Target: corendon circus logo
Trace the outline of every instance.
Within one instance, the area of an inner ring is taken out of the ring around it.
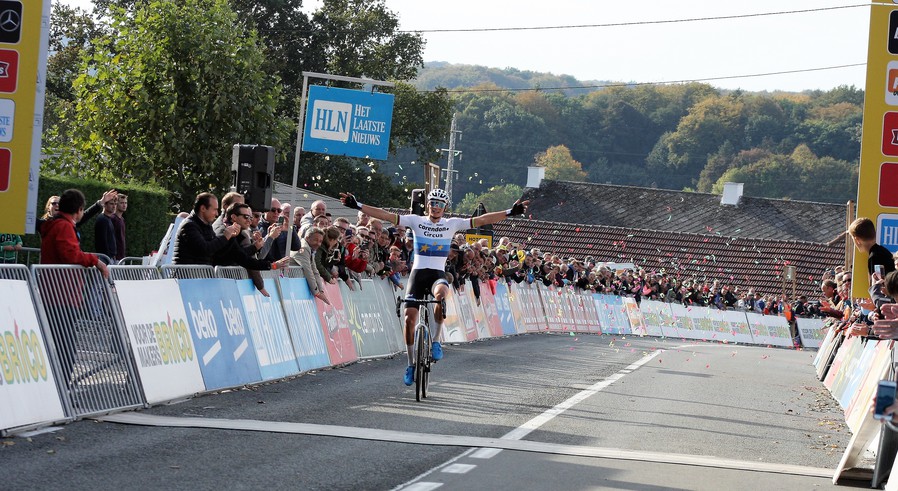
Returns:
[[[166,320],[153,323],[144,323],[131,325],[130,329],[135,341],[135,352],[141,367],[149,367],[182,363],[194,360],[195,356],[190,333],[185,319],[172,319],[169,313]]]
[[[13,319],[13,331],[0,332],[0,375],[0,385],[22,384],[43,381],[47,381],[49,369],[41,338],[36,331],[29,329],[21,329]]]

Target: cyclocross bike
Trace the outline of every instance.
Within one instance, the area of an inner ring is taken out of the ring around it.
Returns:
[[[428,295],[422,300],[397,297],[397,313],[401,318],[400,309],[401,303],[413,303],[417,306],[419,313],[414,335],[415,359],[415,367],[414,376],[416,401],[426,398],[429,375],[433,363],[432,354],[432,340],[430,334],[430,312],[428,305],[442,303]]]

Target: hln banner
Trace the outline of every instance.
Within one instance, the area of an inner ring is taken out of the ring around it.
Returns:
[[[302,150],[327,154],[382,160],[386,160],[388,154],[394,97],[390,94],[316,86],[311,86],[309,91]]]
[[[873,2],[870,11],[870,20],[868,54],[857,204],[857,216],[871,218],[877,226],[877,242],[893,252],[898,252],[898,5]],[[853,297],[868,297],[869,277],[867,270],[867,254],[856,250],[854,257]]]
[[[0,217],[0,230],[7,233],[20,234],[33,231],[35,221],[36,193],[39,165],[47,52],[49,33],[50,0],[0,0],[0,207],[5,211]]]

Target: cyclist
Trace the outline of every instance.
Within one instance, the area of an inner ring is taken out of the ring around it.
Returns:
[[[449,205],[449,196],[444,190],[437,188],[428,193],[425,217],[412,214],[400,215],[359,202],[353,194],[340,193],[342,203],[346,206],[361,211],[369,216],[407,227],[414,235],[414,259],[406,290],[407,298],[423,299],[429,289],[438,302],[434,310],[435,326],[433,334],[432,356],[435,361],[443,358],[443,351],[439,340],[445,318],[445,300],[450,290],[445,273],[445,266],[454,234],[459,231],[496,223],[510,216],[523,214],[530,201],[517,200],[510,209],[484,214],[471,218],[445,218],[444,214]],[[404,384],[411,385],[414,381],[414,332],[418,314],[417,305],[407,301],[405,312],[405,327],[404,331],[408,362],[404,377]]]

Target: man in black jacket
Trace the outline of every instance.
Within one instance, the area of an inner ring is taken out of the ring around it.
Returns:
[[[186,265],[190,264],[207,265],[213,265],[213,256],[227,246],[229,240],[240,232],[240,226],[235,224],[225,228],[222,235],[218,236],[214,233],[212,225],[218,214],[218,199],[210,193],[200,193],[196,198],[192,212],[184,221],[177,233],[173,256],[173,263],[177,265]]]

